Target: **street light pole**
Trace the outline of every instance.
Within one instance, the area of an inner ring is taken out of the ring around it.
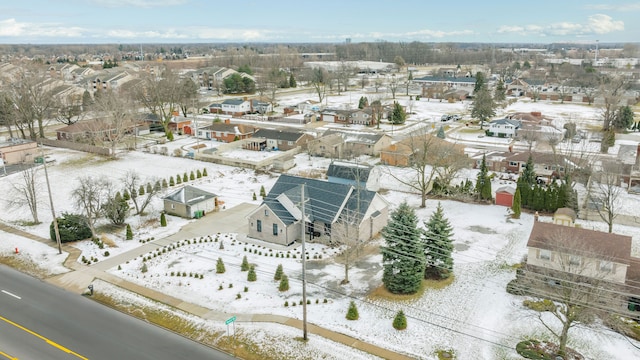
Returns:
[[[40,147],[42,160],[45,173],[46,182],[47,186],[51,210],[53,219],[54,230],[56,241],[58,248],[59,254],[62,254],[61,246],[61,242],[58,225],[53,202],[51,189],[48,174],[47,168],[46,161],[44,154],[42,143],[41,142]]]

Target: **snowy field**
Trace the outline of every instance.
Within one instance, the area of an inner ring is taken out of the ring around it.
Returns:
[[[361,259],[349,272],[350,284],[338,285],[344,277],[344,267],[331,261],[337,250],[314,244],[308,244],[308,297],[312,302],[307,309],[310,322],[419,359],[435,359],[434,351],[452,349],[459,359],[518,359],[514,347],[517,342],[528,337],[544,338],[545,330],[522,305],[523,298],[505,293],[506,284],[516,276],[510,265],[521,262],[534,219],[526,213],[518,220],[511,220],[505,207],[442,201],[442,206],[454,229],[454,282],[442,290],[427,290],[421,298],[406,302],[393,302],[367,297],[368,292],[381,285],[381,255],[374,254]],[[206,243],[196,239],[183,239],[179,249],[157,254],[146,262],[148,271],[143,274],[141,257],[108,270],[120,277],[205,307],[231,314],[274,314],[302,318],[301,306],[291,304],[301,300],[300,277],[301,273],[300,250],[297,246],[286,250],[272,249],[266,244],[245,240],[242,234],[211,234]],[[80,176],[101,177],[119,185],[127,171],[136,170],[145,182],[207,168],[208,176],[189,183],[220,195],[227,209],[244,202],[259,204],[251,198],[264,185],[268,192],[277,177],[247,170],[170,156],[139,152],[123,154],[116,162],[68,150],[47,149],[56,162],[48,167],[56,213],[77,211],[68,199]],[[591,327],[578,327],[572,330],[570,345],[591,359],[631,359],[640,357],[639,344],[598,325]],[[60,264],[65,255],[37,242],[2,232],[0,254],[11,255],[18,246],[21,254],[49,269],[51,274],[67,271]],[[47,239],[51,217],[43,179],[38,186],[42,198],[39,214],[42,224],[29,227],[30,213],[26,207],[1,207],[0,220]],[[156,224],[163,204],[157,198],[150,205],[145,216],[128,218],[138,239],[167,237],[191,220],[168,217],[169,226],[163,229]],[[593,108],[579,105],[519,102],[508,107],[504,112],[541,111],[544,115],[594,121]],[[381,186],[387,190],[382,196],[394,207],[405,200],[415,208],[420,221],[427,220],[438,203],[430,199],[425,209],[419,209],[419,197],[386,175]],[[413,104],[412,122],[436,121],[444,113],[469,115],[469,103],[426,102],[422,100]],[[100,250],[87,240],[76,245],[86,257],[103,258],[102,252],[107,249],[112,256],[140,245],[139,241],[125,241],[123,233],[106,235],[115,246]],[[365,359],[373,357],[357,352],[351,353],[347,347],[318,340],[314,345],[319,357]],[[291,174],[303,174],[326,169],[330,160],[299,154]],[[287,338],[300,335],[296,329],[266,324],[240,324],[256,334],[267,332]],[[14,186],[22,181],[20,173],[0,178],[0,195],[6,203],[14,194]],[[290,291],[279,292],[273,277],[277,264],[282,264],[290,280]],[[391,325],[393,317],[400,308],[408,315],[408,330],[396,331]],[[239,271],[243,255],[256,266],[257,282],[247,282],[247,273]],[[328,103],[357,105],[358,95],[330,96]],[[194,139],[181,138],[166,145],[170,155],[175,148],[187,149],[194,143]],[[634,244],[640,243],[639,229],[615,225],[614,232],[633,236]],[[360,315],[357,321],[345,320],[346,311],[351,300],[356,301]],[[314,99],[313,94],[302,94],[280,100],[281,105],[292,105],[307,99]],[[637,196],[628,196],[626,211],[634,211],[640,204]],[[221,257],[227,267],[224,274],[215,274],[215,262]],[[596,222],[580,222],[583,227],[604,230],[604,224]],[[474,171],[466,171],[465,176],[474,177]],[[189,274],[202,274],[202,280]],[[224,250],[218,245],[224,239]],[[129,294],[114,294],[118,296],[136,296]],[[399,97],[400,103],[409,101]],[[178,278],[178,272],[187,274]]]

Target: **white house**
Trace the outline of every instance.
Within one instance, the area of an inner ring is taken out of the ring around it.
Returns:
[[[521,126],[521,122],[517,120],[504,118],[505,119],[501,119],[490,121],[488,133],[492,136],[503,137],[516,137],[517,131]]]

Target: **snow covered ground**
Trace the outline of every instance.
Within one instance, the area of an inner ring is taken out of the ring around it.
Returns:
[[[526,213],[518,220],[511,220],[505,207],[442,201],[442,206],[454,229],[455,248],[454,283],[440,290],[428,290],[418,300],[395,302],[368,297],[368,292],[381,285],[381,256],[375,253],[360,260],[349,272],[350,284],[338,285],[344,277],[344,267],[331,260],[337,250],[309,243],[308,282],[309,322],[421,359],[435,359],[434,351],[452,349],[459,359],[516,359],[515,344],[524,338],[545,336],[545,331],[522,305],[523,298],[505,293],[506,284],[515,277],[514,270],[508,266],[520,262],[526,251],[526,242],[534,220]],[[274,314],[302,318],[301,306],[292,304],[301,300],[301,267],[299,246],[283,251],[255,241],[246,240],[242,234],[212,234],[206,240],[184,238],[179,249],[147,255],[147,272],[142,273],[142,257],[108,270],[120,277],[202,306],[237,314]],[[79,176],[97,176],[118,184],[127,171],[134,170],[150,181],[206,168],[209,176],[190,183],[220,195],[227,209],[244,202],[259,204],[251,198],[263,186],[269,191],[277,177],[248,170],[200,162],[188,159],[141,152],[127,153],[115,162],[69,150],[48,149],[57,162],[48,168],[56,212],[76,212],[68,198]],[[592,327],[579,327],[572,330],[570,345],[591,359],[631,359],[640,357],[639,344],[597,325]],[[49,269],[52,274],[67,271],[59,265],[64,257],[51,248],[34,241],[3,233],[0,239],[0,253],[9,256],[19,246],[21,254]],[[163,204],[156,198],[145,216],[128,218],[137,240],[166,237],[191,220],[168,217],[169,227],[163,228],[156,225]],[[40,226],[23,225],[31,217],[25,207],[1,208],[0,220],[43,237],[48,237],[51,215],[43,179],[38,186],[43,198],[40,208]],[[508,107],[505,111],[541,111],[544,115],[582,119],[593,122],[594,111],[586,106],[519,102]],[[415,209],[420,220],[427,220],[438,203],[429,199],[426,209],[419,209],[419,197],[387,175],[380,187],[387,189],[382,196],[394,207],[405,200]],[[437,121],[442,113],[468,114],[468,103],[442,103],[421,101],[412,104],[415,121]],[[114,245],[101,250],[89,240],[76,244],[86,257],[104,258],[103,251],[108,250],[112,256],[140,245],[138,241],[125,241],[123,233],[106,235]],[[319,357],[365,359],[372,357],[340,345],[315,339],[312,347]],[[326,169],[330,160],[299,154],[291,174],[302,174]],[[278,325],[260,324],[243,324],[248,332],[276,334],[288,339],[299,335],[297,330]],[[13,174],[0,179],[1,200],[9,200],[13,195],[13,187],[22,180],[20,174]],[[277,264],[282,264],[290,280],[290,291],[279,292],[273,277]],[[391,326],[393,317],[400,308],[408,315],[408,330],[398,332]],[[239,271],[243,255],[256,266],[257,282],[247,282],[247,273]],[[174,148],[186,149],[194,143],[194,139],[183,138],[165,145],[171,155]],[[640,243],[638,228],[615,225],[616,232],[633,236],[634,244]],[[346,311],[351,300],[356,302],[360,315],[357,321],[345,320]],[[330,96],[328,102],[357,104],[358,95]],[[281,104],[290,105],[312,98],[313,94],[303,94],[280,100]],[[215,274],[215,263],[221,257],[227,267],[224,274]],[[583,227],[603,229],[604,223],[580,222]],[[113,287],[115,296],[136,296],[119,292]],[[635,205],[638,197],[628,196]],[[224,240],[224,249],[220,249],[220,240]],[[474,172],[463,173],[473,178]],[[638,207],[628,206],[629,212]]]

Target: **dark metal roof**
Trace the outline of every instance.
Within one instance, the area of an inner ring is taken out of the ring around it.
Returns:
[[[304,134],[304,132],[296,131],[277,130],[269,129],[259,129],[254,133],[253,138],[263,138],[277,140],[292,141],[296,141],[301,138]]]

